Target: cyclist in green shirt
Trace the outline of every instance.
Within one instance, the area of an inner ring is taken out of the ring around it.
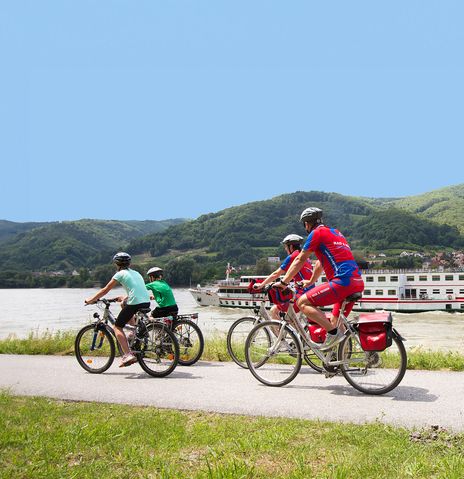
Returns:
[[[178,307],[171,288],[163,278],[163,270],[158,267],[154,267],[147,271],[150,282],[145,285],[151,294],[150,299],[154,299],[158,303],[158,307],[153,310],[151,314],[154,318],[156,318],[171,316],[175,319],[178,313]]]

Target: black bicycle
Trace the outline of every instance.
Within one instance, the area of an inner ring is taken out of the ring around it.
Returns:
[[[190,366],[196,363],[202,356],[204,348],[204,338],[201,329],[196,323],[198,319],[198,313],[177,315],[173,317],[154,318],[154,320],[163,323],[171,328],[172,331],[175,335],[179,345],[179,364],[185,366]]]
[[[135,314],[136,324],[128,340],[129,346],[143,370],[150,375],[156,377],[164,377],[173,372],[179,361],[179,346],[176,337],[171,330],[162,323],[152,321],[147,315],[150,309],[141,309]],[[101,299],[95,303],[103,310],[103,314],[94,313],[94,322],[82,328],[78,333],[75,340],[75,352],[78,363],[89,373],[99,374],[107,370],[112,364],[115,358],[117,344],[119,355],[123,354],[114,332],[113,327],[116,319],[110,310],[110,304],[117,301],[116,299]]]

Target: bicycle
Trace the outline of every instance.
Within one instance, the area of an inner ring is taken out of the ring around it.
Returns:
[[[170,374],[177,366],[179,359],[179,346],[175,336],[164,324],[152,322],[147,315],[150,309],[141,309],[134,314],[136,323],[135,327],[129,327],[134,333],[128,343],[138,362],[144,371],[153,377],[164,377]],[[74,345],[77,361],[87,372],[96,374],[103,373],[112,365],[116,355],[116,344],[121,355],[122,351],[114,333],[115,318],[109,308],[111,304],[117,301],[116,299],[100,299],[96,303],[103,311],[102,317],[98,312],[93,313],[94,322],[83,327],[77,334]]]
[[[272,320],[264,305],[265,305],[264,299],[258,307],[253,308],[254,316],[249,316],[241,317],[232,324],[228,331],[226,341],[228,353],[234,362],[239,366],[246,369],[248,368],[245,357],[245,345],[247,337],[253,328],[259,323]],[[323,371],[322,362],[316,354],[311,349],[307,348],[304,351],[304,360],[311,368],[320,373]],[[281,313],[282,320],[284,319],[287,313]]]
[[[343,339],[328,350],[321,350],[321,345],[312,341],[304,325],[299,320],[291,306],[284,320],[278,321],[272,320],[258,323],[248,335],[245,346],[245,355],[248,367],[255,378],[264,384],[271,386],[282,386],[291,382],[300,370],[305,349],[310,349],[320,359],[325,375],[329,378],[341,373],[351,386],[366,394],[378,395],[387,393],[396,387],[404,377],[407,364],[407,355],[403,344],[404,338],[392,327],[392,316],[388,313],[373,313],[349,320],[342,314],[347,304],[360,300],[362,293],[355,293],[344,300],[336,326],[345,331]],[[270,327],[279,330],[277,334],[270,334]]]
[[[166,324],[176,336],[179,346],[179,365],[189,366],[194,364],[200,359],[204,349],[204,338],[201,329],[196,323],[198,319],[198,313],[190,313],[181,315],[171,316],[160,318],[153,318],[153,320]]]

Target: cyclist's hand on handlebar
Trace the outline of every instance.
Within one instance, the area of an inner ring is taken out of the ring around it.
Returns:
[[[88,305],[93,304],[97,301],[93,301],[92,298],[89,298],[84,300],[85,305]]]

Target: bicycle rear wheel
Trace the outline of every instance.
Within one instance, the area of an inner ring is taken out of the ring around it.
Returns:
[[[361,346],[357,337],[350,335],[343,340],[339,345],[338,354],[339,360],[343,361],[340,367],[342,373],[346,380],[356,389],[366,394],[379,395],[384,394],[392,390],[400,383],[404,376],[407,365],[407,355],[402,340],[395,336],[393,338],[392,345],[383,351],[377,352],[364,351]]]
[[[234,322],[229,329],[226,340],[228,353],[234,362],[242,368],[248,368],[245,357],[245,346],[246,340],[250,332],[253,328],[260,320],[255,317],[242,317]]]
[[[296,335],[287,325],[276,321],[266,321],[258,324],[251,331],[246,341],[245,348],[245,355],[248,367],[255,378],[264,384],[270,386],[282,386],[292,381],[296,376],[300,370],[302,363],[302,355],[300,345]],[[277,336],[272,332],[271,327],[280,329],[285,327],[285,332],[281,341],[277,345]]]
[[[200,327],[192,321],[185,319],[180,320],[176,320],[173,324],[173,330],[179,344],[179,364],[181,365],[190,366],[197,362],[200,358],[203,352],[204,346],[204,339]]]
[[[319,373],[323,372],[322,364],[323,364],[322,360],[311,350],[310,349],[304,351],[304,359],[307,364],[314,370]]]
[[[97,326],[94,324],[90,324],[81,329],[78,333],[76,337],[74,346],[76,358],[81,367],[90,373],[99,374],[107,370],[113,362],[115,357],[115,344],[111,333],[103,326]]]
[[[145,372],[154,377],[164,377],[170,374],[177,366],[179,359],[179,347],[175,334],[162,324],[157,323],[147,324],[147,331],[137,347],[139,348],[133,350],[137,358],[140,365]]]

